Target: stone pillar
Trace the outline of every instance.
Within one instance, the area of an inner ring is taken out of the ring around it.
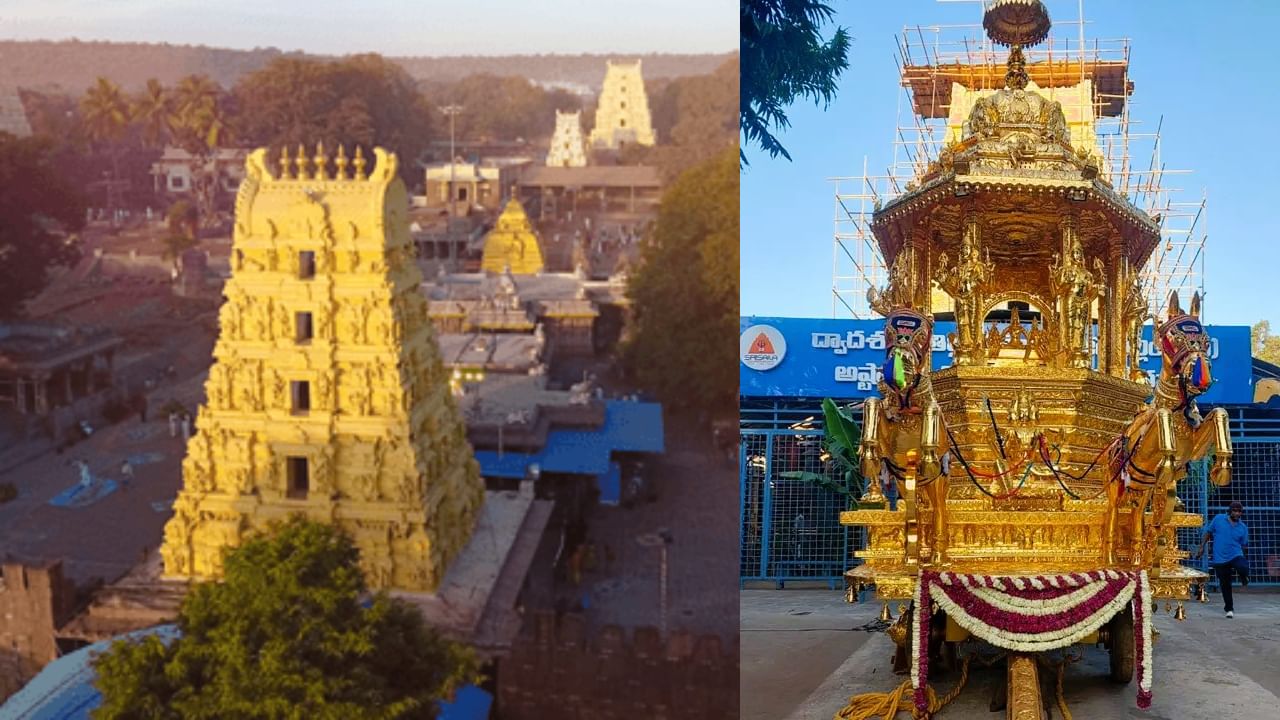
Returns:
[[[15,407],[20,414],[28,414],[31,410],[27,403],[26,388],[26,383],[22,376],[16,376],[14,381],[16,390],[15,401]]]
[[[63,377],[63,382],[64,398],[65,404],[69,406],[73,404],[75,399],[73,394],[72,371],[72,367],[69,365],[62,369]]]
[[[43,415],[47,414],[50,409],[48,394],[49,377],[44,375],[38,375],[33,377],[33,381],[35,385],[35,405],[34,410],[36,414]]]
[[[95,378],[97,355],[96,353],[90,356],[86,361],[85,390],[86,397],[92,395],[95,390]]]

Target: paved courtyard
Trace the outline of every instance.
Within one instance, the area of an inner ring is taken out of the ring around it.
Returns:
[[[1276,717],[1280,701],[1280,592],[1253,588],[1243,593],[1237,590],[1235,620],[1222,617],[1220,596],[1211,593],[1209,604],[1187,604],[1187,622],[1178,622],[1162,610],[1154,619],[1161,634],[1155,646],[1154,702],[1146,712],[1136,708],[1134,685],[1118,686],[1106,680],[1107,654],[1102,648],[1083,647],[1083,660],[1067,667],[1063,693],[1074,718],[1145,718],[1149,720],[1180,720],[1196,718],[1231,718],[1235,720],[1262,720]],[[745,720],[806,720],[829,718],[842,708],[852,694],[893,691],[905,678],[890,672],[891,640],[875,630],[879,603],[846,604],[839,590],[744,590],[740,592],[742,632],[741,717]],[[962,695],[939,714],[939,718],[995,718],[988,707],[993,685],[1004,680],[1002,664],[973,672]],[[958,678],[958,673],[935,679],[935,688],[946,693]]]
[[[692,428],[689,421],[667,419],[667,454],[646,463],[645,478],[657,495],[652,502],[641,500],[630,507],[602,505],[591,510],[587,538],[602,549],[594,564],[596,569],[584,571],[579,589],[588,593],[587,619],[595,628],[608,623],[628,627],[661,625],[661,548],[651,543],[655,533],[667,528],[673,537],[668,553],[667,629],[719,635],[728,651],[738,634],[737,577],[737,483],[735,465],[722,455],[710,452],[709,433]]]
[[[180,465],[185,446],[181,436],[170,437],[167,419],[154,410],[143,424],[135,414],[121,423],[98,430],[92,436],[60,453],[49,451],[0,472],[0,483],[12,481],[19,490],[18,498],[0,506],[0,551],[26,561],[64,559],[64,572],[80,585],[97,577],[110,582],[134,566],[147,548],[154,548],[161,540],[163,525],[172,512],[171,505],[180,484]],[[97,480],[122,481],[121,462],[130,458],[134,473],[133,481],[94,503],[83,507],[57,507],[47,504],[50,499],[79,481],[79,470],[73,463],[84,460]],[[162,386],[150,395],[153,409],[172,397],[193,408],[201,394],[202,374],[179,384]]]

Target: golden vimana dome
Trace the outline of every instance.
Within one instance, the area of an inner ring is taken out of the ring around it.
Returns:
[[[535,274],[543,270],[544,264],[542,251],[532,225],[521,203],[513,197],[506,204],[493,229],[486,238],[481,264],[482,272],[503,273],[508,267],[513,274]]]

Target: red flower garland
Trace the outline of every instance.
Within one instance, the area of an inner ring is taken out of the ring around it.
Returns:
[[[1106,570],[1045,576],[991,576],[922,570],[917,587],[912,679],[915,705],[922,713],[928,710],[927,694],[929,629],[935,601],[951,609],[955,619],[975,635],[1000,647],[1026,651],[1048,650],[1069,645],[1110,619],[1118,602],[1132,602],[1135,627],[1135,651],[1139,681],[1137,703],[1139,708],[1149,708],[1152,694],[1146,654],[1149,631],[1149,589],[1144,572]],[[1017,602],[1001,604],[1017,606],[1013,610],[994,605],[974,590],[989,595],[992,591]],[[1070,606],[1055,607],[1055,602],[1071,602]],[[1084,595],[1077,601],[1067,600],[1074,594]]]

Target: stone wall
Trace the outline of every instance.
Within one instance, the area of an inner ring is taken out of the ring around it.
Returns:
[[[56,658],[55,630],[72,614],[75,599],[73,586],[63,575],[60,561],[41,566],[5,561],[0,579],[0,701],[17,691],[44,666]]]
[[[607,626],[589,638],[585,619],[579,614],[565,614],[557,621],[553,612],[539,611],[526,619],[524,631],[515,643],[510,656],[499,661],[497,671],[498,711],[504,720],[532,720],[551,716],[568,720],[630,720],[637,717],[658,720],[728,720],[738,717],[738,647],[724,648],[719,637],[674,632],[664,643],[656,627],[636,628],[630,637],[618,626]]]

